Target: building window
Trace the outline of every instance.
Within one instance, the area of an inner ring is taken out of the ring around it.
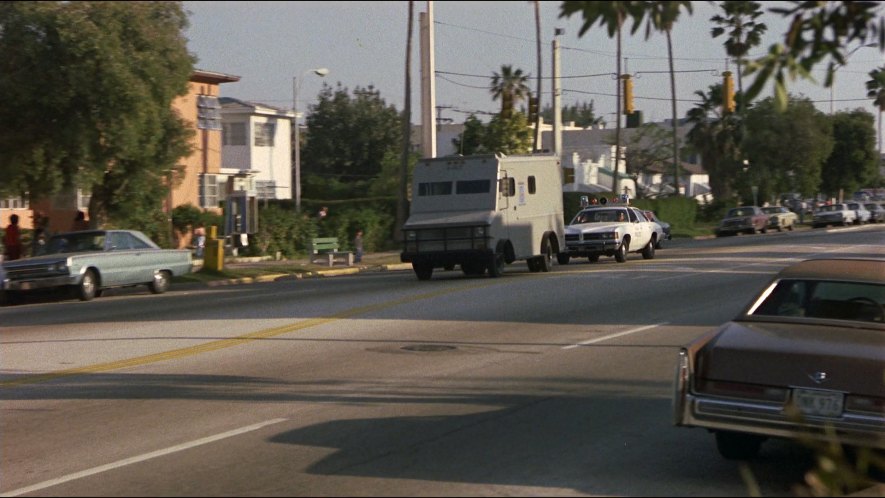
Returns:
[[[274,146],[275,124],[271,123],[255,123],[254,146],[267,146],[272,147]]]
[[[199,195],[199,200],[201,208],[214,208],[218,206],[218,189],[217,176],[210,174],[203,174],[200,176]]]
[[[0,209],[28,209],[29,205],[28,200],[20,197],[9,197],[11,198],[0,199]]]
[[[223,126],[223,131],[222,135],[223,141],[223,145],[238,146],[246,146],[246,128],[245,123],[225,123]]]
[[[260,180],[256,182],[256,195],[257,199],[276,199],[276,182],[274,181]]]
[[[218,98],[213,96],[203,95],[199,95],[197,100],[198,112],[198,121],[197,125],[198,129],[217,130],[221,130],[221,106]]]

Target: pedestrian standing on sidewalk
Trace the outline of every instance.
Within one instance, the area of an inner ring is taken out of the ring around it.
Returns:
[[[199,223],[194,230],[194,241],[196,256],[198,258],[202,258],[203,256],[205,246],[206,236],[205,228],[203,223]]]
[[[363,230],[357,230],[354,240],[355,257],[354,260],[355,263],[360,263],[362,259],[363,253]]]
[[[89,224],[85,218],[85,213],[82,211],[77,211],[72,226],[72,231],[80,231],[89,229]]]
[[[38,211],[34,215],[34,227],[31,245],[31,255],[34,256],[42,254],[42,251],[50,236],[48,228],[49,226],[49,217],[45,215],[42,212]]]
[[[19,216],[13,213],[10,217],[10,222],[5,230],[3,242],[4,242],[4,251],[6,260],[15,260],[21,258],[22,252],[22,247],[20,229],[18,225],[19,221]]]

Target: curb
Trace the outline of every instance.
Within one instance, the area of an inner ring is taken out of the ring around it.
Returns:
[[[189,285],[196,286],[215,287],[248,284],[284,280],[300,280],[310,278],[317,278],[356,274],[366,272],[379,272],[412,270],[412,263],[397,263],[374,266],[354,267],[324,270],[318,270],[301,273],[279,273],[263,275],[255,277],[246,277],[234,279],[219,280],[215,280],[204,282],[191,282],[178,284],[177,287]]]

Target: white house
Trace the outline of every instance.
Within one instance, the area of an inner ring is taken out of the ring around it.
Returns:
[[[249,176],[254,184],[257,199],[293,199],[292,178],[292,157],[291,152],[292,142],[291,127],[295,116],[293,111],[227,97],[220,97],[222,121],[222,163],[220,171],[222,176]]]
[[[564,185],[564,191],[590,192],[610,191],[613,185],[615,146],[610,144],[614,141],[615,129],[598,127],[587,129],[571,130],[567,129],[563,130],[562,161],[566,179],[571,181]],[[651,171],[649,175],[638,175],[637,179],[625,174],[626,166],[623,158],[630,154],[630,146],[621,146],[622,158],[618,165],[619,177],[619,189],[622,193],[625,186],[629,188],[631,197],[637,197],[636,188],[640,189],[643,197],[655,197],[659,195],[673,195],[673,176],[670,170]],[[679,181],[680,187],[680,194],[697,199],[701,204],[711,201],[709,183],[709,177],[698,162],[699,157],[694,157],[688,162],[682,161]],[[634,128],[621,128],[621,143],[629,143],[633,134],[638,130]],[[552,134],[542,129],[542,143],[545,148],[552,144]],[[676,130],[682,143],[689,127],[683,124]],[[666,121],[662,126],[669,126]]]

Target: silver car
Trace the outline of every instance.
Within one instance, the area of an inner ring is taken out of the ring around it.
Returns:
[[[858,202],[848,202],[847,204],[849,209],[854,210],[856,214],[855,224],[863,224],[871,222],[871,212],[865,207],[864,203]]]
[[[863,204],[871,214],[870,219],[870,223],[880,223],[885,222],[885,208],[881,203],[875,202],[870,202]]]
[[[172,277],[192,272],[192,258],[190,250],[162,249],[141,232],[132,230],[90,230],[55,234],[49,239],[39,255],[28,258],[3,262],[0,272],[0,301],[5,301],[14,294],[43,289],[71,290],[81,300],[88,301],[100,295],[105,288],[147,285],[152,293],[163,293],[168,289]]]

